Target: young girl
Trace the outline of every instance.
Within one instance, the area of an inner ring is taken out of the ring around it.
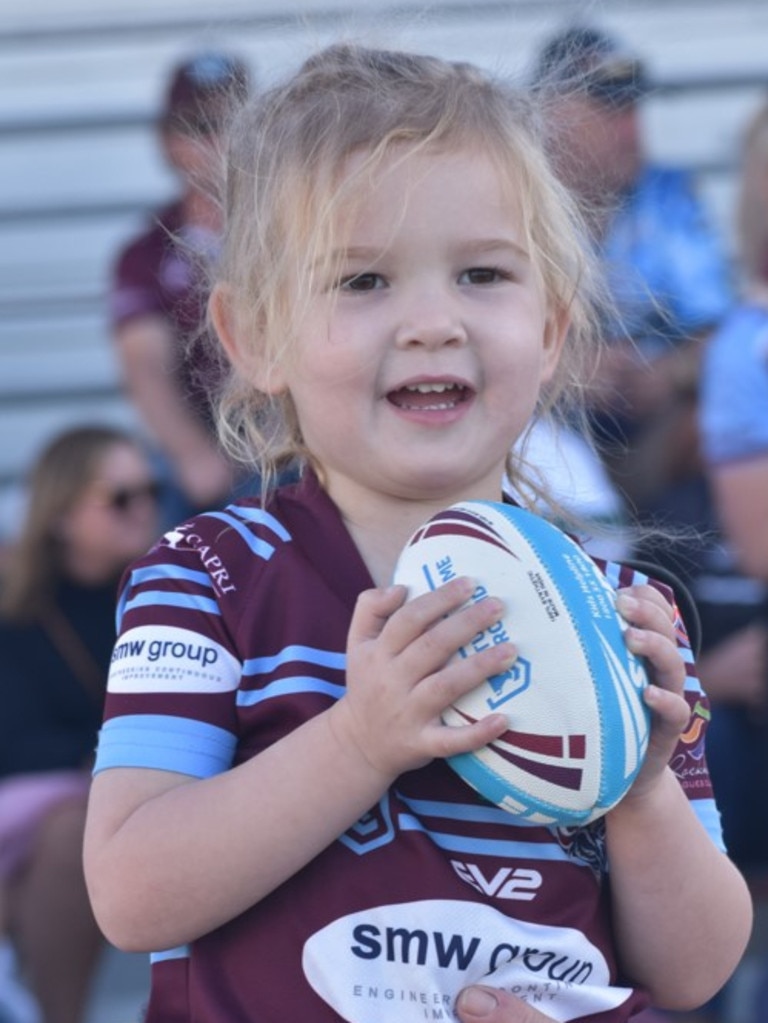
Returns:
[[[676,648],[672,608],[656,588],[641,583],[619,596],[632,649],[649,659],[656,684],[647,691],[655,719],[651,751],[633,789],[600,825],[571,831],[524,827],[471,792],[443,761],[501,735],[508,722],[496,714],[469,728],[445,728],[439,714],[453,699],[514,662],[515,648],[504,644],[454,663],[452,653],[503,613],[493,596],[469,607],[472,579],[460,578],[413,602],[390,581],[398,553],[414,529],[435,511],[461,499],[499,499],[508,453],[537,408],[553,401],[575,377],[591,320],[579,289],[591,279],[577,216],[542,157],[525,103],[472,67],[404,54],[336,46],[311,59],[290,81],[248,106],[233,127],[227,187],[227,236],[211,316],[235,369],[222,403],[225,437],[257,459],[267,484],[292,459],[304,469],[299,483],[188,522],[172,532],[127,577],[89,815],[85,863],[96,914],[108,937],[123,948],[156,950],[148,1022],[347,1021],[359,1023],[452,1019],[459,989],[478,980],[514,992],[558,1019],[625,1020],[649,1000],[680,1009],[701,1002],[720,986],[741,956],[751,920],[744,884],[721,849],[701,746],[683,734],[693,707],[697,738],[706,714],[687,648]],[[623,585],[633,574],[610,566],[611,578]]]

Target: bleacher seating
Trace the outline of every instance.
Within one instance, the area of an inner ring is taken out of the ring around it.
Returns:
[[[135,0],[125,9],[93,0],[28,0],[0,25],[0,342],[0,540],[14,529],[19,480],[40,445],[57,429],[77,420],[102,418],[139,425],[121,392],[116,362],[107,331],[103,297],[109,266],[119,244],[133,232],[144,214],[171,192],[172,182],[154,144],[153,117],[169,65],[181,55],[209,44],[232,49],[250,60],[262,85],[340,31],[376,42],[391,42],[476,61],[499,72],[520,76],[540,39],[576,10],[576,3],[559,0],[427,4],[403,2],[389,11],[383,2],[232,0],[191,5],[174,0]],[[660,157],[696,166],[725,233],[730,234],[730,206],[739,132],[768,80],[768,6],[756,0],[651,0],[635,3],[583,4],[583,9],[629,40],[646,58],[657,89],[646,105],[650,149]]]

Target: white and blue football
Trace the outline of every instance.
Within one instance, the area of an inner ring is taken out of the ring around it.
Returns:
[[[506,713],[510,727],[499,739],[477,751],[449,758],[450,766],[483,797],[531,825],[580,826],[600,817],[619,802],[635,779],[647,749],[651,718],[642,696],[648,680],[643,662],[629,651],[622,636],[627,625],[615,609],[616,592],[589,556],[560,529],[522,508],[497,502],[467,501],[438,513],[415,532],[399,557],[393,580],[408,587],[410,598],[434,589],[455,576],[469,576],[478,582],[472,600],[494,595],[506,604],[502,621],[479,634],[456,654],[463,657],[509,638],[520,652],[512,669],[490,678],[457,701],[442,715],[446,724],[459,725],[476,721],[492,712]]]

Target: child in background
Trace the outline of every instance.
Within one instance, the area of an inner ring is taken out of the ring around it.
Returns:
[[[482,746],[509,726],[499,714],[462,729],[442,726],[440,712],[457,697],[514,662],[515,648],[504,644],[454,663],[454,651],[503,614],[495,597],[469,605],[473,581],[462,577],[412,602],[390,580],[398,553],[415,528],[436,511],[462,499],[501,499],[501,477],[519,473],[507,456],[532,415],[577,394],[580,365],[593,355],[591,257],[577,213],[543,157],[528,101],[469,66],[412,55],[338,45],[313,57],[285,84],[247,105],[233,126],[228,165],[226,234],[210,314],[234,368],[221,404],[222,436],[259,465],[265,496],[195,518],[171,532],[128,574],[89,811],[85,866],[95,913],[110,940],[123,948],[156,950],[147,1023],[275,1023],[293,1020],[381,1023],[453,1018],[460,989],[478,982],[512,991],[558,1019],[626,1020],[648,1002],[681,1010],[702,1002],[724,983],[745,948],[751,916],[745,884],[722,850],[701,746],[681,737],[694,710],[699,737],[704,704],[686,645],[676,646],[673,609],[658,588],[612,565],[630,646],[651,664],[652,744],[644,766],[627,797],[598,824],[569,830],[528,827],[477,797],[446,765],[445,757]],[[299,483],[274,489],[270,484],[291,461],[303,468]]]

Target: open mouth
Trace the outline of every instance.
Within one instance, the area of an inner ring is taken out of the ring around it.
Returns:
[[[448,410],[456,407],[469,399],[471,393],[469,387],[456,383],[439,383],[435,382],[407,385],[389,393],[386,398],[390,403],[403,410],[432,411]]]

